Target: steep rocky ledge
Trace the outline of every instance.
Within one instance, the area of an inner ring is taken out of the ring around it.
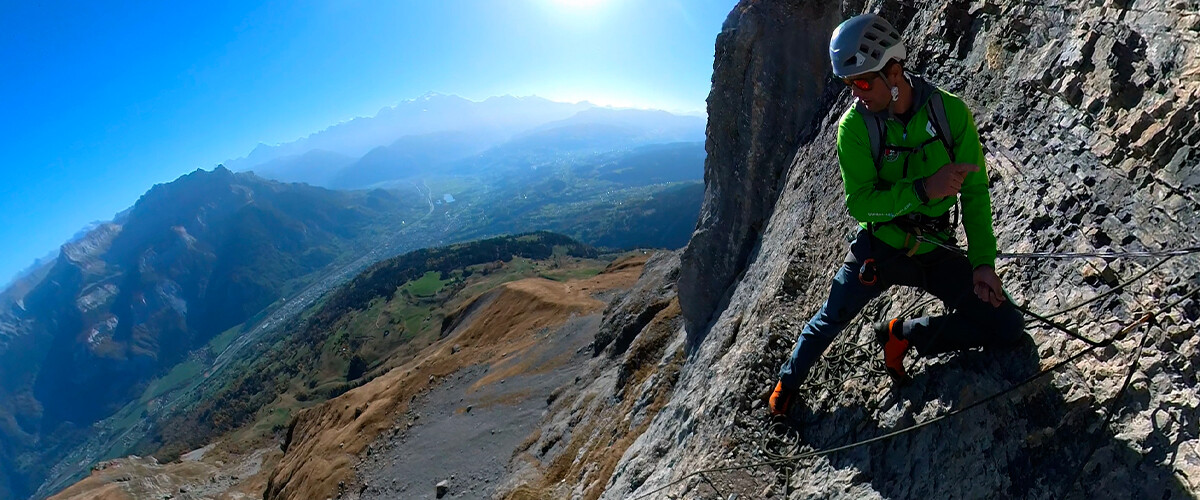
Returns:
[[[516,487],[511,498],[550,497],[655,498],[757,498],[789,492],[791,498],[1086,498],[1181,498],[1200,494],[1200,400],[1196,388],[1199,304],[1188,299],[1130,335],[1014,392],[944,421],[869,445],[787,464],[691,475],[698,470],[763,462],[778,439],[768,428],[762,398],[803,322],[820,306],[854,225],[845,211],[834,151],[836,121],[851,98],[829,79],[825,58],[828,36],[842,18],[865,11],[882,11],[904,31],[913,69],[968,101],[984,138],[1001,251],[1126,251],[1194,247],[1200,191],[1200,2],[1153,0],[1124,2],[1004,1],[827,2],[784,0],[739,2],[718,37],[709,105],[707,192],[700,222],[678,269],[679,303],[689,328],[675,332],[656,353],[658,370],[624,385],[613,380],[623,360],[597,372],[591,387],[563,394],[557,415],[570,415],[573,431],[560,429],[541,447],[552,474]],[[1000,353],[968,352],[941,356],[912,366],[917,382],[897,391],[882,374],[865,325],[913,306],[936,311],[912,291],[895,290],[872,303],[828,352],[803,391],[807,407],[799,418],[799,451],[833,447],[886,434],[969,405],[1078,353],[1087,346],[1030,320],[1035,345]],[[1158,262],[1144,257],[1082,260],[1002,260],[999,271],[1016,300],[1047,313],[1097,296]],[[1094,338],[1107,338],[1146,312],[1179,300],[1200,284],[1198,257],[1175,257],[1123,291],[1057,318]],[[625,452],[615,465],[597,462],[589,451],[612,442]],[[628,326],[650,314],[630,309]],[[1128,370],[1140,352],[1130,384],[1122,390]],[[663,300],[651,297],[642,301],[646,308]]]

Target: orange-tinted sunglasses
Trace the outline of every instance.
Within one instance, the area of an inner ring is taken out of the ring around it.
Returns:
[[[879,74],[871,74],[873,75],[853,79],[843,78],[842,80],[845,85],[854,87],[862,91],[868,91],[872,89],[874,79],[879,78]]]

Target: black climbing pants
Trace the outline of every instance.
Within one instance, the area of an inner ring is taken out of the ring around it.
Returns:
[[[829,296],[821,308],[804,327],[789,358],[780,369],[779,376],[785,387],[796,388],[805,380],[811,367],[837,336],[868,302],[893,285],[918,287],[942,300],[950,312],[941,316],[905,320],[903,334],[920,355],[927,356],[974,347],[1013,346],[1025,337],[1023,316],[1009,301],[996,308],[980,300],[974,292],[973,269],[965,256],[943,248],[910,257],[902,250],[891,247],[862,230],[853,244],[843,264],[834,276]],[[874,258],[878,268],[878,281],[872,285],[865,285],[857,278],[862,263],[868,258]]]

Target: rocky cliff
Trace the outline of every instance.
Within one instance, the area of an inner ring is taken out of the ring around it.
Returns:
[[[690,332],[697,337],[705,331],[719,303],[728,300],[734,284],[756,250],[759,236],[771,217],[798,144],[812,141],[812,136],[820,130],[814,121],[828,110],[829,103],[820,99],[828,82],[815,76],[827,74],[828,59],[821,47],[828,43],[828,34],[841,20],[839,8],[817,2],[743,2],[734,8],[718,37],[712,90],[708,99],[709,123],[707,128],[706,197],[696,230],[683,255],[680,277],[680,299]]]
[[[910,55],[909,68],[967,100],[982,134],[1001,251],[1118,252],[1194,247],[1200,180],[1200,17],[1196,0],[1076,3],[1009,1],[824,2],[820,1],[742,1],[733,9],[717,41],[709,112],[706,204],[678,271],[678,299],[688,326],[655,343],[656,371],[627,384],[612,381],[633,354],[608,351],[616,360],[598,371],[591,386],[564,394],[548,422],[570,415],[571,428],[548,426],[543,430],[545,474],[514,489],[510,497],[693,498],[763,497],[890,498],[1184,498],[1200,492],[1200,399],[1195,388],[1200,307],[1189,295],[1200,282],[1196,256],[1161,259],[1124,257],[1057,260],[1003,259],[998,270],[1015,300],[1045,314],[1109,294],[1055,319],[1095,339],[1108,339],[1151,311],[1155,317],[1107,347],[1095,349],[1030,319],[1031,345],[1004,352],[969,351],[922,360],[910,367],[916,383],[895,389],[880,370],[879,354],[868,333],[870,322],[909,311],[938,311],[915,291],[895,290],[871,303],[827,353],[802,391],[805,404],[789,427],[771,427],[762,400],[801,327],[823,301],[854,224],[845,211],[834,149],[837,118],[852,101],[826,70],[826,40],[841,19],[866,11],[881,11],[903,31]],[[632,337],[621,344],[636,346],[662,331],[636,325],[664,301],[651,295],[604,339]],[[770,458],[869,440],[926,422],[932,424],[844,451],[763,465]],[[936,422],[935,418],[984,400],[1062,362],[1064,366],[997,399]],[[616,464],[590,463],[594,450],[618,445],[623,454]],[[554,474],[555,452],[570,465],[568,474]],[[610,414],[623,400],[635,402],[625,414]]]

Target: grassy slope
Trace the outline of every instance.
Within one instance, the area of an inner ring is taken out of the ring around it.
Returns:
[[[250,422],[225,435],[224,443],[239,443],[241,446],[226,447],[231,453],[245,453],[282,436],[291,417],[301,410],[319,405],[332,396],[361,385],[411,360],[440,337],[442,317],[478,296],[503,284],[533,277],[558,276],[563,282],[567,276],[590,277],[598,274],[610,263],[608,259],[571,259],[564,261],[534,261],[519,258],[483,273],[484,266],[476,266],[466,279],[459,270],[450,280],[443,281],[436,294],[425,296],[397,293],[392,300],[374,300],[368,309],[351,313],[341,322],[339,331],[322,346],[321,357],[325,361],[315,371],[298,374],[287,382],[287,390],[257,412]],[[364,377],[355,381],[346,379],[346,368],[354,354],[364,358],[369,368]],[[405,283],[400,289],[429,289],[430,278],[428,273],[421,278]],[[160,449],[164,460],[176,453],[169,442]],[[199,446],[201,442],[178,448],[180,452]],[[352,341],[358,342],[353,350],[349,349]]]
[[[250,405],[229,409],[213,404],[198,411],[194,408],[186,418],[170,420],[164,427],[174,427],[176,432],[159,432],[156,440],[143,444],[142,453],[153,451],[166,461],[184,451],[201,446],[222,433],[235,429],[234,440],[253,446],[283,431],[291,415],[358,386],[407,361],[438,338],[446,315],[474,297],[501,284],[531,277],[542,277],[559,280],[596,276],[609,260],[572,257],[558,247],[551,257],[540,261],[516,257],[507,262],[493,262],[468,266],[447,273],[428,271],[396,287],[391,297],[375,297],[363,308],[346,311],[327,327],[319,343],[311,347],[297,346],[292,335],[277,339],[273,345],[261,349],[256,362],[231,371],[246,375],[222,382],[214,397],[219,400],[234,399],[247,378],[267,376],[272,399],[259,406]],[[155,382],[147,394],[161,395],[170,388],[188,388],[187,381],[171,385],[183,376],[174,373]],[[232,329],[213,339],[213,348],[224,345],[237,329]],[[206,420],[220,422],[223,428],[206,428]],[[352,364],[359,362],[361,377],[353,373]]]

